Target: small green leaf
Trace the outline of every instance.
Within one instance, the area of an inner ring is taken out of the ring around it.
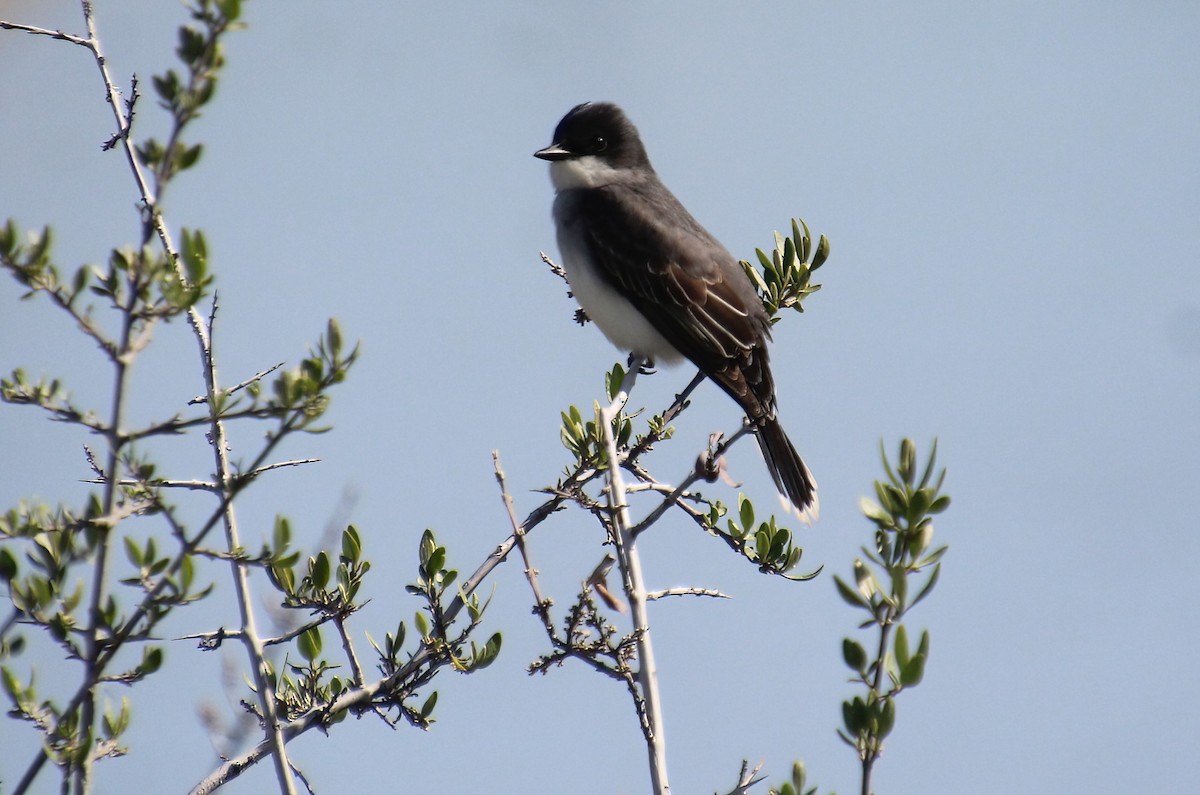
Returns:
[[[143,564],[143,557],[140,549],[134,539],[126,535],[123,539],[125,552],[128,559],[135,568],[141,568]]]
[[[241,13],[241,0],[217,0],[217,6],[221,12],[222,16],[229,22],[237,21]]]
[[[8,548],[4,548],[0,550],[0,579],[6,582],[11,582],[17,574],[18,565],[16,560]]]
[[[923,677],[926,659],[926,655],[918,653],[905,663],[900,666],[900,683],[906,687],[910,687],[918,685]]]
[[[353,525],[349,525],[342,535],[342,557],[349,562],[354,563],[358,561],[361,554],[361,543],[358,532]]]
[[[442,570],[445,564],[446,556],[446,551],[444,547],[437,547],[430,555],[426,563],[425,569],[428,576],[432,577]]]
[[[930,514],[938,514],[943,512],[950,506],[951,500],[950,495],[942,495],[934,499],[928,508],[927,512]]]
[[[907,632],[903,623],[896,626],[896,632],[893,647],[896,659],[901,668],[910,660],[910,653]]]
[[[822,234],[819,239],[817,247],[810,266],[810,270],[814,271],[821,267],[827,260],[830,253],[830,243],[827,237]]]
[[[843,638],[843,658],[845,663],[851,670],[862,673],[867,665],[867,654],[864,648],[858,643],[852,639],[848,638]]]
[[[754,526],[755,516],[752,501],[743,494],[739,493],[738,501],[739,517],[739,521],[743,530],[750,531]]]
[[[196,164],[202,153],[204,145],[199,143],[192,146],[183,148],[182,152],[178,159],[178,165],[181,170],[190,168]]]
[[[142,661],[139,667],[142,674],[147,675],[151,674],[160,669],[163,661],[163,652],[161,648],[156,646],[144,648]]]
[[[839,594],[846,603],[853,607],[859,607],[870,610],[870,604],[858,591],[848,585],[838,576],[834,574],[834,578],[835,585]]]
[[[901,440],[898,471],[903,482],[907,485],[911,485],[915,482],[916,472],[916,450],[914,442],[910,438],[905,438]]]
[[[428,719],[436,705],[438,697],[437,691],[434,691],[426,700],[421,708],[420,715],[422,719]]]
[[[322,644],[319,627],[312,627],[301,634],[298,639],[298,648],[300,653],[305,659],[311,663],[320,655]]]
[[[857,586],[859,591],[865,599],[870,599],[873,595],[879,591],[879,585],[877,580],[874,575],[866,565],[860,560],[854,561],[854,570]]]
[[[889,527],[893,523],[891,515],[886,511],[879,504],[864,495],[859,501],[859,509],[867,518],[882,527]]]
[[[273,551],[275,555],[279,555],[286,549],[289,544],[291,535],[289,520],[284,516],[276,515],[273,531]]]
[[[330,575],[330,563],[329,558],[326,552],[322,551],[315,558],[310,558],[310,574],[314,587],[319,590],[324,590],[328,584]]]
[[[869,712],[865,702],[860,696],[856,696],[850,701],[843,702],[842,707],[844,724],[851,735],[858,735],[868,729]]]
[[[8,666],[4,666],[0,668],[0,679],[2,679],[3,687],[15,704],[20,704],[24,699],[24,689],[17,678],[15,673]]]
[[[876,733],[877,737],[881,739],[889,735],[894,728],[896,715],[895,700],[892,698],[886,698],[883,702],[878,714]]]

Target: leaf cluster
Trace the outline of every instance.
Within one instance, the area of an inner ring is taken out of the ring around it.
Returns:
[[[804,551],[795,544],[794,534],[788,528],[778,525],[776,516],[772,514],[763,521],[757,523],[753,504],[747,496],[739,492],[737,518],[727,518],[724,532],[718,527],[717,518],[724,514],[724,507],[719,502],[714,505],[706,519],[710,532],[720,537],[736,551],[758,566],[760,572],[779,576],[796,581],[803,581],[815,578],[820,573],[822,566],[807,574],[794,575],[788,574],[797,567]]]
[[[220,70],[225,63],[223,37],[227,32],[241,28],[241,0],[197,0],[188,8],[193,23],[179,27],[176,54],[182,64],[182,72],[172,69],[153,77],[152,82],[161,107],[169,113],[173,122],[171,134],[164,143],[152,137],[137,145],[137,153],[154,175],[159,201],[165,185],[178,173],[196,165],[202,154],[202,144],[185,144],[181,135],[184,128],[199,117],[203,108],[214,98]]]
[[[920,683],[923,678],[930,650],[929,631],[923,631],[914,649],[902,620],[910,609],[929,595],[936,584],[946,546],[932,548],[933,516],[949,508],[951,498],[941,492],[946,470],[936,474],[936,440],[922,469],[917,466],[916,447],[910,439],[903,439],[895,467],[880,448],[886,479],[874,482],[877,501],[864,497],[859,505],[863,513],[876,527],[873,548],[863,548],[863,557],[853,563],[853,585],[835,575],[835,585],[843,600],[866,615],[859,628],[875,630],[874,653],[852,637],[843,639],[842,658],[854,674],[851,681],[863,686],[863,692],[845,701],[842,706],[843,728],[838,731],[843,741],[855,748],[867,771],[883,750],[883,741],[895,727],[897,694]]]
[[[470,638],[481,622],[486,604],[450,588],[458,574],[445,566],[447,551],[428,529],[421,537],[416,581],[406,586],[406,591],[421,598],[425,606],[414,615],[418,638],[415,648],[407,651],[408,631],[404,621],[380,643],[366,635],[377,656],[377,667],[384,678],[376,687],[367,683],[346,620],[364,605],[356,599],[371,565],[362,555],[362,537],[353,525],[343,530],[336,566],[327,550],[307,557],[299,574],[300,554],[288,548],[291,524],[282,517],[275,522],[273,560],[268,566],[271,582],[281,595],[283,607],[309,612],[314,618],[281,638],[266,641],[271,645],[293,641],[299,662],[285,660],[279,672],[271,666],[271,682],[280,716],[298,726],[312,722],[325,728],[344,719],[347,714],[374,711],[393,725],[402,719],[422,729],[431,726],[438,695],[434,690],[418,704],[412,703],[443,666],[465,674],[488,667],[497,657],[501,646],[501,634],[495,633],[479,646]],[[446,600],[462,596],[470,618],[465,626],[454,630]],[[327,655],[322,630],[331,626],[340,639],[343,661],[335,662]],[[244,707],[262,721],[258,704],[243,700]],[[349,666],[349,675],[336,673]]]
[[[779,233],[775,232],[775,247],[769,255],[761,249],[756,249],[757,259],[762,267],[761,271],[745,259],[740,263],[758,291],[772,322],[778,322],[779,310],[790,308],[802,313],[804,298],[820,289],[821,285],[811,283],[812,274],[827,261],[830,251],[830,243],[823,234],[815,244],[810,231],[803,219],[793,219],[791,223],[792,235],[786,238]]]

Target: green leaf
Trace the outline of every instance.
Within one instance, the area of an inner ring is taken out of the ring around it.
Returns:
[[[181,170],[190,168],[196,164],[202,154],[203,148],[203,144],[198,143],[190,147],[184,147],[178,159],[178,165]]]
[[[319,627],[314,626],[301,634],[298,639],[298,648],[300,653],[307,661],[311,663],[320,655],[322,644]]]
[[[488,640],[483,647],[476,651],[472,642],[473,654],[473,659],[472,670],[480,670],[489,666],[498,656],[501,646],[501,636],[499,632],[495,632]]]
[[[144,648],[142,661],[138,668],[143,675],[148,675],[153,673],[160,669],[163,661],[163,652],[161,648],[156,646]]]
[[[446,551],[445,547],[437,547],[430,556],[427,565],[430,575],[436,574],[444,569],[446,561]]]
[[[920,520],[926,513],[932,501],[932,495],[929,489],[921,488],[914,492],[909,502],[907,515],[910,522],[914,523]]]
[[[431,529],[426,529],[422,535],[419,547],[419,560],[422,567],[425,568],[430,556],[437,547]]]
[[[869,600],[873,595],[879,591],[879,585],[874,575],[866,565],[860,560],[856,560],[854,564],[854,572],[859,593],[862,594],[863,598]]]
[[[329,345],[330,352],[336,356],[339,354],[343,346],[343,339],[340,325],[335,318],[330,318],[327,323],[327,331],[326,335]]]
[[[859,607],[870,610],[870,604],[858,591],[848,585],[838,576],[834,575],[833,579],[836,587],[839,594],[846,603],[853,607]]]
[[[920,683],[923,677],[926,659],[926,655],[918,653],[911,658],[906,664],[901,665],[900,670],[900,683],[906,687],[913,687]]]
[[[0,549],[0,579],[6,582],[11,582],[17,574],[18,568],[18,564],[15,558],[7,547]]]
[[[950,495],[939,495],[929,506],[927,512],[930,514],[938,514],[943,512],[950,506],[951,500]]]
[[[289,544],[291,535],[290,524],[289,520],[285,517],[277,515],[275,521],[273,532],[273,554],[278,555],[286,549]]]
[[[187,555],[182,558],[180,566],[180,585],[183,592],[189,591],[194,579],[194,569],[193,556]]]
[[[295,574],[291,567],[281,564],[277,564],[268,569],[272,579],[280,590],[286,594],[290,595],[295,593]]]
[[[180,86],[177,73],[173,70],[169,70],[165,75],[157,75],[153,76],[152,81],[155,89],[159,96],[166,104],[170,105],[176,97]]]
[[[931,450],[927,462],[925,469],[919,482],[919,486],[923,488],[927,486],[931,478],[935,467],[937,452],[937,447],[938,443],[935,437],[931,446]]]
[[[910,660],[910,653],[907,632],[903,623],[896,626],[896,632],[893,647],[896,659],[901,668]]]
[[[358,532],[353,525],[349,525],[342,535],[342,558],[352,563],[358,562],[361,553],[361,543]]]
[[[895,700],[892,698],[887,698],[883,701],[878,713],[876,736],[881,739],[889,735],[894,728],[896,715]]]
[[[436,705],[438,697],[437,691],[434,691],[426,700],[420,710],[420,715],[422,719],[428,719]]]
[[[905,438],[901,440],[898,470],[902,481],[907,485],[911,485],[915,482],[916,456],[916,450],[914,442],[910,438]]]
[[[181,256],[189,283],[195,285],[203,282],[207,271],[207,248],[205,239],[202,231],[183,229],[182,236]]]
[[[3,666],[0,670],[0,676],[5,690],[14,703],[19,704],[24,700],[24,689],[17,678],[14,672],[7,666]]]
[[[844,661],[849,668],[856,672],[861,673],[865,670],[867,662],[867,654],[864,648],[858,643],[852,639],[844,637],[842,645],[843,657]]]
[[[241,13],[241,0],[217,0],[217,5],[222,15],[227,21],[232,22],[237,20]]]
[[[754,526],[755,516],[752,501],[743,494],[739,493],[738,499],[739,521],[743,530],[750,531]]]
[[[865,702],[861,697],[856,696],[850,701],[843,702],[842,707],[844,724],[851,735],[858,735],[868,729],[869,719],[869,711]]]
[[[330,575],[330,562],[327,553],[322,551],[315,558],[310,558],[310,574],[314,587],[320,590],[324,590],[328,584]]]
[[[883,527],[888,527],[892,525],[892,516],[886,511],[876,502],[865,496],[859,498],[859,509],[868,519]]]
[[[821,267],[828,259],[830,252],[830,242],[826,236],[822,234],[819,239],[818,245],[810,266],[810,270],[814,271]]]
[[[133,566],[140,569],[143,564],[143,558],[139,547],[134,539],[126,535],[123,539],[126,556]]]
[[[625,378],[625,372],[619,363],[615,363],[611,371],[607,374],[606,383],[606,392],[610,401],[615,400],[622,390],[623,383]]]

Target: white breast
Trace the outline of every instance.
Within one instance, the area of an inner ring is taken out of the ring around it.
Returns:
[[[607,283],[592,261],[577,229],[563,216],[571,213],[563,211],[570,199],[560,194],[555,203],[555,215],[558,231],[557,239],[571,290],[582,309],[612,343],[622,350],[649,357],[658,363],[668,364],[680,361],[683,357],[629,301]]]

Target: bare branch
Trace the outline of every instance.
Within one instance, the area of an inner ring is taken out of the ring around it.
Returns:
[[[766,777],[757,777],[764,764],[762,761],[751,770],[747,760],[742,760],[738,783],[734,789],[729,792],[728,795],[747,795],[750,787],[762,781]]]
[[[637,681],[642,699],[639,705],[643,720],[653,791],[659,795],[669,793],[665,740],[659,687],[646,605],[646,594],[636,542],[629,518],[620,456],[618,452],[612,425],[619,419],[644,361],[633,359],[621,390],[609,406],[600,410],[600,423],[607,460],[608,495],[613,541],[626,595],[630,605],[638,658]]]
[[[655,600],[672,596],[700,596],[727,599],[731,599],[731,596],[715,589],[707,589],[695,587],[676,587],[647,593],[646,597],[647,601]]]
[[[95,53],[93,45],[90,40],[66,33],[60,30],[52,30],[29,25],[0,20],[0,29],[21,31],[36,35],[46,36],[53,39],[64,41],[84,47]]]

